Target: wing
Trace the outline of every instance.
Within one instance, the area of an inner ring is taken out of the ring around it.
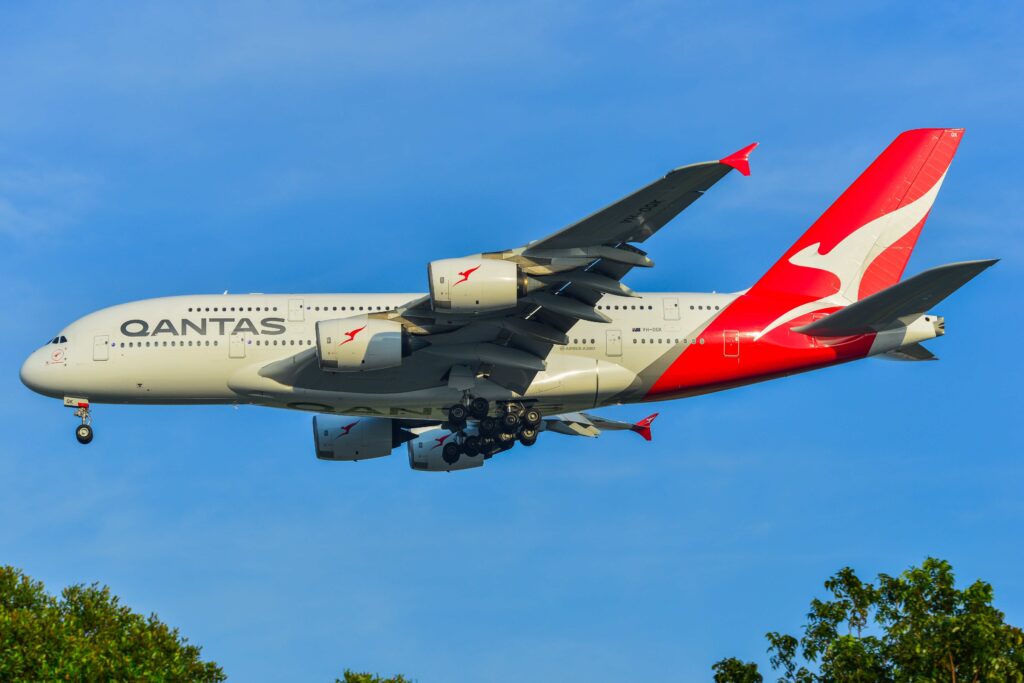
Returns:
[[[492,316],[458,316],[433,310],[428,296],[397,314],[410,328],[425,334],[431,345],[420,352],[427,356],[443,355],[456,364],[464,360],[471,368],[485,367],[487,377],[503,387],[523,393],[537,372],[544,369],[544,361],[553,345],[567,344],[566,333],[580,320],[607,323],[610,319],[594,307],[603,295],[636,296],[621,280],[633,267],[653,267],[651,259],[633,244],[643,243],[732,170],[749,175],[749,154],[756,146],[756,142],[720,160],[694,164],[671,170],[667,175],[562,230],[518,248],[479,255],[483,257],[514,262],[527,278],[527,295],[514,307]]]
[[[756,147],[755,143],[719,161],[699,163],[675,169],[663,177],[585,218],[555,233],[528,245],[527,252],[536,255],[552,250],[565,250],[586,249],[600,246],[615,247],[624,243],[645,241],[677,215],[700,197],[731,170],[735,167],[745,175],[749,174],[749,154]]]
[[[636,296],[621,280],[634,267],[653,267],[653,262],[634,244],[643,243],[732,170],[749,175],[748,157],[756,143],[722,159],[681,167],[589,216],[546,237],[517,248],[475,255],[473,261],[498,260],[515,264],[524,295],[502,310],[489,313],[460,313],[434,306],[428,295],[397,310],[370,314],[401,322],[416,340],[412,357],[403,362],[418,363],[437,372],[437,381],[455,388],[470,388],[480,376],[518,393],[525,393],[537,372],[544,370],[551,346],[568,344],[567,332],[579,321],[609,322],[609,318],[594,307],[603,295]],[[260,374],[285,383],[298,382],[302,371],[313,358],[299,357],[267,366]],[[458,273],[465,281],[478,266]]]

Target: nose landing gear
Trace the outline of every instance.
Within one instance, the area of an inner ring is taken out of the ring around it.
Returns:
[[[74,416],[81,419],[81,424],[75,430],[75,435],[78,442],[84,445],[90,443],[93,439],[93,429],[91,426],[91,414],[88,401],[84,399],[65,398],[65,407],[75,407]]]
[[[93,428],[88,424],[83,424],[76,428],[76,437],[79,443],[83,444],[87,444],[91,442],[93,438]]]

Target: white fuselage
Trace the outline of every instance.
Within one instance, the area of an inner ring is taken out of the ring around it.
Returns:
[[[448,405],[462,397],[462,390],[440,379],[452,364],[419,363],[383,371],[335,373],[318,371],[312,383],[291,387],[260,375],[261,369],[315,347],[315,322],[393,310],[422,297],[416,294],[276,294],[178,296],[138,301],[100,310],[71,323],[56,339],[33,353],[22,368],[23,381],[38,392],[57,397],[73,396],[100,403],[247,403],[304,410],[403,417],[442,418]],[[709,321],[737,296],[730,294],[652,293],[633,298],[607,295],[597,305],[612,323],[579,322],[568,332],[569,344],[552,348],[545,371],[536,374],[524,396],[535,400],[544,412],[584,409],[622,401],[611,399],[642,383],[638,376],[675,346],[703,343],[699,335]],[[494,401],[523,397],[483,380],[474,389],[474,393]],[[474,341],[455,333],[433,337],[438,343]]]

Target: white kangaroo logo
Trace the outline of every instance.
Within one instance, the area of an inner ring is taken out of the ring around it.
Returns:
[[[805,248],[790,257],[789,262],[794,265],[826,271],[836,276],[840,282],[838,292],[793,308],[774,320],[753,338],[757,340],[780,325],[812,312],[826,308],[843,307],[857,300],[862,279],[870,264],[882,253],[909,233],[929,212],[945,177],[945,172],[929,191],[914,201],[867,223],[850,234],[825,254],[820,253],[821,243],[816,243]]]

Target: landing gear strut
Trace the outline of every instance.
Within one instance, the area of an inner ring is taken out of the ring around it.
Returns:
[[[81,418],[81,424],[76,428],[75,433],[77,441],[84,445],[90,443],[93,438],[93,430],[91,426],[91,415],[88,404],[79,404],[74,413],[74,416]]]

